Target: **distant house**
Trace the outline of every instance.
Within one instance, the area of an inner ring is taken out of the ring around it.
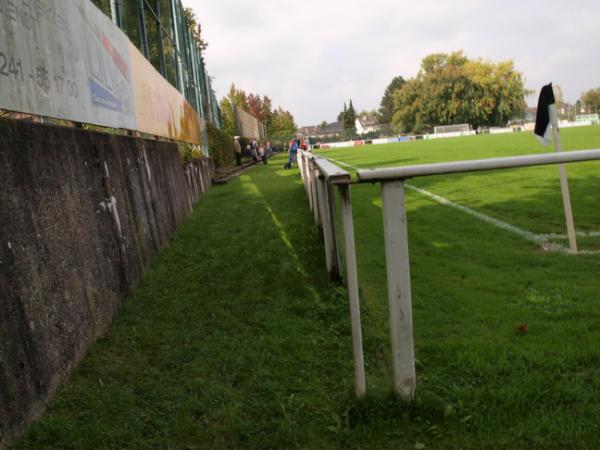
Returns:
[[[343,129],[341,121],[336,121],[322,128],[319,128],[316,134],[316,137],[332,137],[341,135]]]
[[[313,137],[317,139],[332,138],[342,136],[343,126],[341,121],[337,121],[329,124],[324,127],[316,126],[305,126],[298,129],[298,134],[308,137]],[[376,119],[373,119],[362,117],[357,118],[355,123],[357,134],[362,135],[369,133],[380,131],[380,126]]]
[[[374,132],[380,131],[381,127],[377,119],[368,117],[357,117],[355,125],[358,134],[361,135]]]
[[[537,107],[528,107],[525,109],[524,118],[524,122],[535,122],[537,111]]]
[[[328,138],[335,137],[341,135],[342,131],[342,122],[334,122],[323,127],[317,126],[308,126],[302,127],[298,129],[298,133],[306,137],[313,137],[317,139],[322,138]]]
[[[299,134],[306,137],[315,136],[315,133],[319,130],[319,126],[306,126],[302,127],[297,130],[297,134]]]

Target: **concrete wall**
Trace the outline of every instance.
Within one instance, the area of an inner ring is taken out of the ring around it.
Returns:
[[[0,119],[0,448],[30,421],[42,413],[47,400],[83,357],[87,349],[109,324],[125,293],[134,287],[155,253],[167,244],[174,230],[191,211],[193,205],[209,187],[213,170],[211,162],[206,160],[182,166],[176,144]]]

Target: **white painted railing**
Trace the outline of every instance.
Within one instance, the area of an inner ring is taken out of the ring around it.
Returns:
[[[300,169],[316,222],[323,230],[328,271],[333,276],[340,277],[339,254],[336,238],[335,206],[332,186],[337,186],[340,193],[344,239],[346,270],[351,319],[356,393],[359,397],[366,393],[358,289],[358,285],[350,187],[352,183],[380,182],[382,186],[384,233],[387,276],[394,391],[404,400],[413,401],[416,384],[413,333],[411,287],[404,182],[409,178],[435,175],[587,161],[600,160],[600,149],[551,153],[499,158],[362,170],[357,170],[358,180],[353,182],[350,174],[324,158],[301,150],[298,159]]]
[[[322,227],[325,247],[327,270],[333,278],[339,279],[341,275],[339,250],[337,244],[337,229],[335,217],[335,198],[333,194],[333,185],[337,185],[340,194],[344,239],[344,252],[346,267],[346,278],[349,301],[352,337],[355,383],[355,392],[358,398],[364,396],[366,392],[366,381],[365,374],[360,313],[354,232],[350,191],[351,176],[348,172],[336,166],[326,159],[305,151],[299,151],[298,162],[304,184],[317,225]]]

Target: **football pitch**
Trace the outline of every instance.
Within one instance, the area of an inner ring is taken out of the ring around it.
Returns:
[[[495,428],[511,430],[506,443],[519,436],[531,436],[533,444],[563,442],[576,429],[588,436],[600,434],[598,423],[587,419],[600,413],[600,283],[600,161],[567,165],[580,255],[569,255],[558,170],[558,165],[420,178],[407,181],[407,208],[417,376],[417,396],[445,399],[447,414],[458,414],[466,428],[483,438]],[[368,389],[390,384],[389,342],[385,261],[380,184],[353,184],[352,193]],[[501,134],[316,151],[349,170],[521,155],[554,151],[538,144],[531,133]],[[561,137],[565,150],[600,148],[600,126],[562,130]]]

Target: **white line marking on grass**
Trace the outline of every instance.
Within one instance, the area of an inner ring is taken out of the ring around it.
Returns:
[[[511,224],[474,210],[468,207],[461,205],[443,197],[426,190],[407,183],[404,184],[409,189],[417,192],[430,199],[442,204],[458,210],[489,224],[517,235],[525,239],[541,246],[544,251],[554,252],[558,252],[571,255],[569,248],[549,241],[561,239],[566,239],[567,235],[555,234],[537,234],[517,227]],[[575,234],[582,237],[596,237],[600,236],[600,231],[580,231]],[[329,159],[334,163],[356,170],[361,169],[343,162],[332,159]],[[590,251],[582,250],[577,254],[598,254],[600,251]]]
[[[451,201],[445,198],[428,191],[407,183],[404,183],[406,187],[423,195],[439,203],[459,210],[480,220],[491,224],[499,228],[509,231],[535,243],[542,244],[546,241],[540,235],[521,229],[513,225],[469,208]]]

